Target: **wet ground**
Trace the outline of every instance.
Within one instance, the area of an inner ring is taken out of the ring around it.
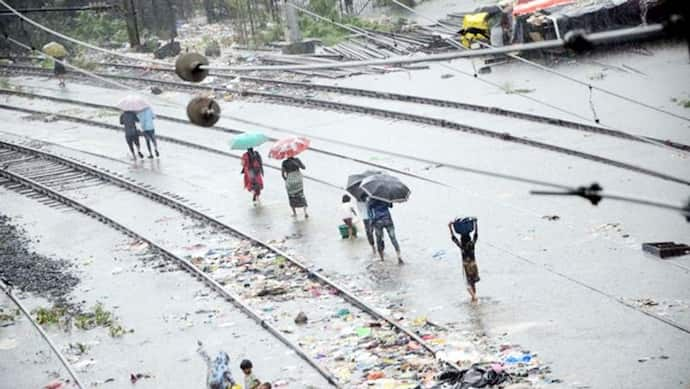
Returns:
[[[363,297],[379,305],[383,299],[402,303],[411,315],[424,316],[441,324],[454,324],[470,337],[486,333],[491,344],[516,343],[536,353],[568,387],[687,387],[690,334],[643,313],[649,311],[682,327],[690,327],[688,280],[690,269],[689,257],[663,260],[641,253],[640,244],[649,241],[686,241],[690,228],[681,216],[672,212],[607,201],[595,208],[576,198],[538,198],[527,194],[534,186],[428,165],[385,154],[386,150],[469,167],[572,185],[600,182],[606,190],[680,204],[689,195],[688,187],[580,159],[426,126],[356,115],[281,106],[258,101],[222,103],[226,115],[378,149],[380,153],[332,142],[314,142],[320,147],[410,171],[448,183],[449,188],[405,177],[414,194],[408,203],[392,209],[407,265],[399,267],[390,255],[383,263],[372,257],[365,241],[341,241],[336,233],[339,190],[308,180],[304,183],[312,218],[292,220],[279,173],[268,169],[261,208],[252,208],[248,194],[241,187],[238,160],[161,142],[161,161],[130,162],[121,133],[64,122],[28,122],[14,112],[0,111],[4,132],[57,143],[51,150],[93,162],[192,200],[228,223],[267,240],[282,240],[292,251],[343,283],[364,289]],[[671,46],[567,61],[557,69],[598,84],[687,117],[690,113],[671,99],[687,99],[690,72],[685,47]],[[531,123],[515,122],[482,114],[400,103],[380,102],[381,106],[469,123],[582,150],[688,178],[687,156],[681,152]],[[438,63],[426,71],[357,77],[336,82],[344,85],[466,101],[572,119],[562,112],[546,108],[464,76],[441,78],[450,71]],[[592,118],[587,89],[517,63],[495,67],[487,79],[510,88],[533,90],[527,94],[582,116]],[[689,143],[688,122],[594,93],[595,108],[603,123],[619,129]],[[457,215],[478,216],[481,232],[477,253],[482,280],[479,285],[480,305],[468,304],[456,250],[447,237],[446,222]],[[13,83],[39,92],[114,105],[122,92],[71,84],[64,91],[44,79],[13,79]],[[346,175],[366,169],[366,165],[308,152],[301,157],[307,166],[307,174],[335,185],[345,185]],[[229,135],[204,129],[158,121],[159,133],[225,150]],[[33,105],[45,110],[75,110],[73,106],[8,98],[7,104]],[[156,104],[157,111],[184,117],[182,109]],[[247,130],[262,129],[225,118],[220,123]],[[357,104],[380,104],[363,98],[330,96]],[[166,92],[166,97],[185,103],[189,96]],[[59,239],[52,244],[66,251],[75,249]],[[11,206],[21,210],[25,203],[11,195]],[[454,62],[452,66],[472,71],[469,62]],[[145,216],[150,210],[133,208],[127,211]],[[106,155],[108,159],[85,155],[82,151]],[[102,119],[115,124],[116,117],[102,114]],[[85,108],[73,114],[96,115]],[[268,135],[285,135],[264,129]],[[543,217],[559,215],[558,221]]]

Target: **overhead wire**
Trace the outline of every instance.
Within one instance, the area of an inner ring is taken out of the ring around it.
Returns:
[[[116,85],[117,87],[129,90],[136,90],[126,85],[105,79],[89,71],[82,69],[41,52],[36,51],[39,55],[50,58],[59,63],[71,68],[77,69],[81,73],[100,80],[106,83]],[[28,50],[34,51],[35,49],[19,42],[8,36],[6,36],[10,41],[23,47]],[[166,103],[171,103],[175,105],[181,106],[181,104],[164,99],[156,96],[155,98],[166,101]],[[562,148],[555,146],[549,145],[549,149],[558,152]],[[654,176],[661,177],[666,177],[668,176],[658,173],[653,173]],[[421,180],[430,181],[430,179],[420,176],[418,176]],[[684,182],[674,178],[672,178],[674,182]],[[594,157],[599,162],[602,158],[600,157]],[[234,118],[223,115],[223,117],[234,119]],[[396,169],[389,168],[392,171],[396,171]],[[410,175],[410,173],[401,173],[406,175]],[[617,166],[621,164],[618,162]]]
[[[38,28],[74,43],[101,52],[114,55],[133,60],[153,63],[158,65],[171,66],[168,62],[147,59],[132,56],[101,48],[65,35],[49,28],[23,15],[6,3],[5,0],[0,0],[0,4],[4,6],[23,20]],[[355,33],[359,34],[363,33],[372,39],[377,39],[374,35],[364,31],[360,31],[351,27],[324,17],[301,7],[289,3],[287,4],[302,12],[304,12],[312,16],[331,23]],[[530,100],[568,114],[583,119],[587,118],[569,111],[524,94],[518,94]],[[664,147],[669,147],[662,143],[632,134],[628,134],[644,142],[658,145]],[[392,0],[397,4],[412,12],[419,13],[404,5],[396,0]],[[525,60],[531,64],[547,70],[551,70],[531,61]],[[590,88],[590,105],[594,110],[591,98],[591,85]],[[459,74],[465,72],[455,69]],[[477,77],[476,67],[474,77]],[[449,65],[442,64],[448,69]],[[510,56],[518,57],[511,53]],[[425,16],[426,19],[433,20]],[[92,74],[89,76],[96,76]]]
[[[37,28],[68,41],[91,49],[103,53],[141,62],[147,62],[159,65],[172,66],[169,63],[162,61],[146,58],[142,58],[121,53],[111,50],[105,49],[71,37],[49,28],[27,17],[12,7],[4,0],[0,0],[0,4],[6,8],[12,13],[19,17],[21,20],[26,22]]]
[[[101,81],[127,89],[133,89],[125,85],[102,78],[90,72],[56,59],[52,58],[53,59],[64,65],[75,69],[82,73],[100,80]],[[672,321],[664,320],[656,315],[645,312],[635,308],[635,307],[616,298],[616,301],[658,320],[660,320],[666,324],[672,326],[685,332],[689,330]],[[609,295],[607,293],[564,274],[547,268],[548,271],[561,276],[584,287],[605,295]],[[21,46],[29,50],[34,50],[34,48],[23,44],[6,35],[5,37],[12,42]],[[517,256],[521,259],[536,265],[537,263],[521,256]],[[509,252],[509,250],[492,244],[495,248]],[[52,57],[42,53],[39,54],[50,58]],[[515,254],[510,251],[511,255],[515,255]]]
[[[519,96],[542,105],[590,122],[590,119],[574,112],[557,106],[544,101],[518,92]],[[288,3],[292,7],[309,15],[355,33],[360,33],[360,31],[349,26],[322,16],[298,6]],[[441,62],[441,66],[455,72],[478,79],[483,82],[503,90],[504,88],[496,83],[490,81],[478,76],[474,62],[471,62],[475,73],[471,74]],[[620,130],[616,130],[625,134],[642,142],[662,147],[668,149],[674,149],[662,142],[649,139],[635,134],[627,133]],[[593,113],[596,123],[599,124],[599,120],[592,99],[592,86],[589,84],[589,102],[590,108]],[[396,4],[404,8],[429,20],[433,20],[403,4],[396,0],[391,0]],[[467,49],[450,38],[444,38],[448,43],[461,50]],[[510,57],[518,58],[525,61],[529,64],[536,66],[541,69],[543,66],[509,53]],[[374,37],[374,34],[363,31],[361,31],[369,37]],[[492,45],[488,47],[495,49]],[[437,23],[440,21],[433,21]]]
[[[593,100],[593,90],[597,90],[615,97],[683,120],[690,120],[689,118],[655,107],[641,101],[627,97],[600,87],[595,86],[591,84],[522,57],[514,53],[506,53],[508,57],[512,58],[543,71],[556,75],[570,81],[586,86],[588,89],[588,103],[593,116],[593,121],[598,124],[601,124]],[[580,115],[526,95],[522,93],[518,93],[518,95],[531,100],[545,106],[556,109],[562,112],[590,121],[590,119]],[[427,20],[440,25],[441,21],[427,16],[396,0],[390,0],[395,4]],[[628,135],[643,142],[660,146],[666,148],[670,148],[666,144],[634,134],[626,133]],[[474,77],[486,83],[502,89],[500,85],[491,82],[477,75],[475,70]],[[456,47],[463,49],[468,49],[451,39],[446,39]],[[479,42],[482,46],[490,48],[496,48],[488,43]],[[449,33],[455,32],[445,28],[443,29]],[[446,68],[450,68],[450,65],[442,64]],[[461,73],[466,74],[466,72],[458,71]],[[602,125],[611,128],[610,126]]]
[[[89,71],[82,69],[58,59],[48,55],[44,53],[38,52],[39,55],[50,58],[57,62],[74,69],[81,73],[86,75],[97,79],[103,82],[110,84],[115,85],[120,88],[130,90],[135,90],[126,85],[109,80],[99,76]],[[34,51],[35,49],[21,43],[6,35],[5,33],[6,38],[12,42],[21,46],[28,50]],[[171,103],[179,106],[181,104],[164,99],[167,103]],[[222,117],[226,117],[234,120],[236,118],[229,117],[225,115]],[[0,0],[1,4],[4,0]]]

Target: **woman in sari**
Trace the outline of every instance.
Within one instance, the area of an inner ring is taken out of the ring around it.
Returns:
[[[263,188],[263,173],[264,175],[262,160],[260,154],[252,148],[249,148],[243,155],[241,160],[242,166],[242,173],[244,176],[244,188],[253,193],[252,200],[255,206],[259,199],[260,193]]]
[[[303,208],[305,218],[309,218],[307,211],[307,202],[303,190],[303,178],[300,170],[306,168],[299,158],[289,157],[283,161],[281,172],[282,176],[285,181],[287,194],[289,199],[289,203],[293,213],[293,217],[297,217],[296,208]]]

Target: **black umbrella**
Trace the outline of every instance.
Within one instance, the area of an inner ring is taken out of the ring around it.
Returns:
[[[351,175],[348,178],[346,189],[354,198],[361,201],[362,197],[365,193],[360,187],[360,185],[364,179],[370,176],[384,173],[381,171],[372,170],[368,170],[362,173]]]
[[[398,202],[403,202],[407,201],[411,193],[410,189],[397,178],[386,174],[376,174],[365,178],[360,185],[360,189],[371,198],[380,200],[391,203]]]

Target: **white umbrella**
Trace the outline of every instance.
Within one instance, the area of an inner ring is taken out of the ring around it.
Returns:
[[[118,108],[124,111],[130,111],[139,112],[145,109],[150,107],[147,101],[142,97],[135,95],[129,95],[121,99],[117,104]]]

